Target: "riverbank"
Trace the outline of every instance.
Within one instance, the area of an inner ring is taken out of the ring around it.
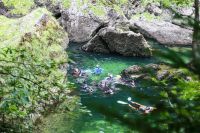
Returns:
[[[8,132],[32,132],[32,127],[35,122],[39,126],[38,130],[42,132],[128,132],[136,131],[143,132],[166,132],[170,131],[175,132],[185,132],[198,130],[196,124],[199,124],[198,116],[199,102],[199,80],[194,72],[198,72],[193,64],[191,49],[193,36],[193,30],[190,24],[194,22],[194,9],[190,3],[186,3],[192,7],[178,6],[175,0],[171,4],[164,2],[155,2],[143,0],[125,1],[111,1],[43,0],[2,0],[0,3],[0,48],[0,84],[2,88],[0,94],[0,118],[1,130]],[[106,93],[99,86],[100,82],[109,77],[125,81],[131,81],[131,86],[124,84],[117,84],[111,93]],[[145,115],[138,110],[130,109],[126,103],[128,97],[132,97],[133,101],[146,106],[151,106],[155,108],[155,112]],[[79,77],[76,78],[71,75],[73,67],[84,71],[91,72],[84,84],[80,82]],[[92,73],[96,66],[100,66],[103,71],[99,76]],[[89,85],[92,91],[83,90],[83,84]],[[71,43],[66,53],[65,50],[68,46],[69,40]],[[81,100],[73,101],[73,100],[71,100],[76,97]],[[170,66],[181,68],[176,70]],[[69,107],[72,103],[76,107]],[[65,104],[66,100],[72,101]],[[41,119],[46,113],[46,118]],[[148,40],[153,38],[153,42]]]
[[[162,99],[156,99],[159,94],[159,90],[164,86],[157,86],[158,89],[154,88],[154,84],[144,82],[141,84],[140,82],[136,82],[137,86],[133,88],[126,86],[116,86],[120,89],[113,94],[114,95],[104,94],[101,90],[97,90],[92,93],[81,91],[81,84],[77,83],[76,79],[71,74],[73,70],[69,69],[68,74],[68,80],[74,83],[75,87],[73,91],[73,94],[80,97],[80,106],[79,110],[84,111],[76,118],[72,117],[71,119],[66,118],[67,114],[56,113],[49,117],[47,117],[47,122],[45,127],[47,133],[51,133],[55,132],[60,133],[69,131],[77,133],[86,133],[93,132],[91,133],[108,132],[128,132],[137,131],[141,123],[143,119],[147,120],[150,116],[150,119],[155,120],[158,113],[152,114],[147,117],[141,114],[136,111],[132,110],[126,105],[121,105],[116,102],[119,100],[126,102],[128,97],[132,97],[134,101],[138,102],[145,105],[157,106],[157,103]],[[135,65],[142,67],[152,63],[160,63],[159,59],[153,57],[149,58],[125,57],[118,55],[109,55],[92,53],[88,53],[81,50],[81,44],[73,44],[72,42],[67,50],[69,54],[69,58],[71,59],[70,67],[76,67],[83,70],[93,70],[98,63],[103,70],[104,70],[102,74],[98,76],[93,75],[89,77],[89,81],[86,83],[90,84],[92,82],[99,82],[109,75],[108,73],[114,75],[112,76],[120,75],[122,71],[130,66]],[[130,127],[123,123],[120,118],[129,119],[130,121],[134,121],[135,126]],[[161,47],[157,44],[152,42],[154,46],[152,47]],[[75,111],[74,113],[75,117],[79,113]],[[53,118],[58,118],[54,121],[50,120]],[[74,124],[71,123],[73,119]],[[137,129],[136,125],[139,126]],[[114,117],[113,115],[118,115]]]

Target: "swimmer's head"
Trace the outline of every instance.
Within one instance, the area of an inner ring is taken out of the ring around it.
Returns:
[[[130,101],[133,99],[130,97],[129,96],[127,100]]]

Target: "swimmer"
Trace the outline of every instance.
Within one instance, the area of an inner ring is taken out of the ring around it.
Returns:
[[[150,113],[154,110],[156,109],[153,107],[143,105],[132,101],[131,97],[128,98],[129,107],[130,107],[135,110],[137,110],[145,114],[149,114]]]
[[[98,66],[100,65],[96,65],[96,66],[93,71],[93,74],[99,75],[102,74],[103,70],[103,69]]]
[[[79,76],[81,72],[78,68],[74,68],[72,74],[74,77],[79,77]]]

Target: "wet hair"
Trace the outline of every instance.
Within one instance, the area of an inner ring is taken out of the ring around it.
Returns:
[[[151,107],[147,106],[146,109],[147,110],[151,110]]]
[[[74,68],[72,73],[75,74],[76,73],[80,74],[81,72],[78,68]]]
[[[92,93],[94,90],[91,88],[89,88],[89,92]]]

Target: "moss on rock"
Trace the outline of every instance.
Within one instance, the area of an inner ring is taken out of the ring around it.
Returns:
[[[10,46],[13,47],[27,47],[33,51],[31,52],[36,54],[35,55],[40,57],[41,58],[45,59],[46,58],[53,58],[58,61],[65,61],[66,59],[66,55],[64,49],[67,47],[68,41],[67,33],[61,28],[57,22],[46,9],[42,8],[38,8],[29,14],[21,18],[17,19],[11,19],[7,18],[4,16],[0,16],[0,46],[1,48]]]
[[[45,8],[38,8],[27,15],[21,18],[15,19],[10,19],[0,15],[0,64],[1,66],[0,81],[2,92],[7,91],[6,95],[1,93],[0,97],[3,99],[0,104],[4,104],[8,106],[1,106],[0,113],[6,114],[5,115],[6,122],[10,123],[10,119],[14,121],[11,126],[15,127],[19,127],[20,124],[24,126],[21,127],[31,126],[27,121],[31,119],[34,123],[33,117],[35,114],[45,113],[42,111],[48,110],[48,106],[56,106],[58,102],[62,102],[67,96],[69,90],[65,81],[66,75],[66,69],[65,65],[67,61],[67,55],[65,49],[69,41],[67,33],[64,30]],[[22,94],[25,97],[29,99],[25,102],[21,101]],[[17,102],[3,100],[9,97],[11,99],[16,99]],[[11,82],[12,80],[18,82],[17,88],[16,90],[16,85]],[[11,110],[11,106],[15,108],[15,111]],[[20,122],[16,118],[21,117]],[[25,91],[29,93],[21,93],[21,92]],[[17,96],[12,94],[16,92]]]
[[[3,2],[5,6],[9,8],[9,13],[12,15],[25,15],[30,12],[30,10],[34,8],[35,7],[34,2],[34,0],[2,0],[2,2]]]

